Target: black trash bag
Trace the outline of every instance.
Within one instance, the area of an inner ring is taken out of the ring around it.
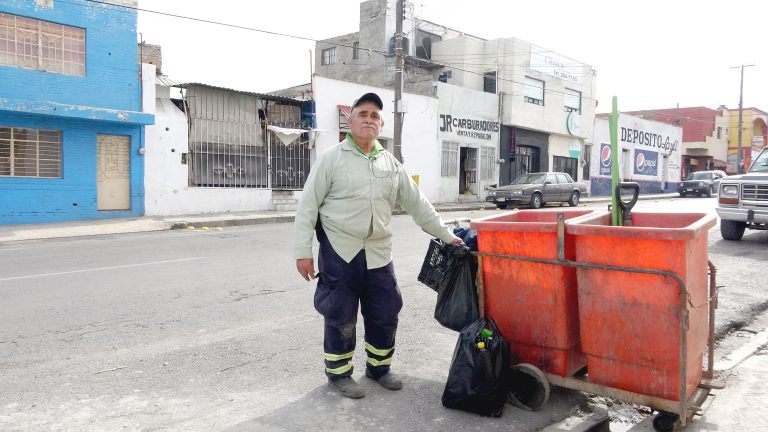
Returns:
[[[501,417],[507,398],[508,388],[509,354],[508,344],[491,319],[482,318],[473,322],[462,330],[456,345],[447,381],[442,397],[442,404],[447,407],[471,412],[490,417]],[[482,329],[487,329],[484,337]],[[492,335],[487,335],[488,329]]]
[[[475,258],[464,245],[444,245],[449,256],[450,266],[438,284],[438,293],[434,317],[440,324],[455,331],[459,331],[480,317],[475,278],[477,266]]]

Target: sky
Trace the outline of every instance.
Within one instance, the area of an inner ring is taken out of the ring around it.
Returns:
[[[617,97],[619,111],[699,106],[738,108],[741,65],[755,65],[744,68],[743,106],[768,111],[768,35],[765,31],[768,14],[768,2],[761,0],[733,0],[726,2],[707,0],[645,0],[638,2],[599,0],[586,1],[536,0],[414,0],[411,11],[417,17],[486,39],[515,37],[591,66],[596,70],[597,113],[610,111],[612,95]],[[313,63],[310,59],[316,45],[312,42],[359,31],[359,0],[280,0],[276,1],[250,0],[139,0],[138,24],[139,37],[147,43],[162,45],[163,73],[178,81],[197,82],[255,92],[267,92],[309,82]],[[154,13],[149,11],[213,21],[311,39],[305,40],[228,27]]]

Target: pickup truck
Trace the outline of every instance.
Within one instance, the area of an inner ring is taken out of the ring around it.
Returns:
[[[768,230],[768,146],[761,151],[746,174],[727,177],[720,181],[717,212],[721,220],[720,224],[721,234],[724,239],[736,241],[741,240],[746,229]]]

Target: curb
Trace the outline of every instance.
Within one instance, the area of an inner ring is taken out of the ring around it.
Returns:
[[[128,224],[122,223],[111,224],[107,221],[94,227],[87,228],[83,227],[51,226],[6,231],[0,230],[0,243],[24,240],[118,234],[125,233],[172,230],[179,230],[193,228],[197,229],[207,227],[227,227],[279,223],[292,223],[295,218],[295,213],[284,212],[276,215],[248,215],[224,217],[212,215],[211,219],[205,220],[203,216],[198,215],[192,216],[185,220],[184,216],[165,219],[151,218],[141,218],[137,220],[131,220]],[[496,205],[482,202],[468,204],[442,205],[438,204],[435,208],[437,212],[483,211],[496,211]],[[591,197],[582,200],[582,204],[593,203],[610,203],[612,197]],[[677,194],[639,196],[643,200],[676,198]],[[403,209],[396,209],[392,214],[397,215],[407,214]]]
[[[241,226],[261,224],[294,222],[295,216],[267,216],[265,217],[213,220],[209,221],[191,222],[179,221],[171,223],[169,229],[174,230],[192,228],[215,227],[222,227]]]

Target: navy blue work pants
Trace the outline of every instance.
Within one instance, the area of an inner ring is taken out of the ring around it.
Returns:
[[[388,372],[391,364],[399,313],[403,304],[401,295],[395,276],[392,262],[383,267],[368,270],[364,250],[360,251],[349,263],[345,262],[333,249],[319,222],[316,231],[320,245],[318,258],[319,278],[314,298],[315,309],[325,317],[324,344],[326,374],[331,380],[353,375],[352,359],[356,343],[356,324],[359,304],[364,321],[365,343],[367,358],[366,366],[375,378]]]

